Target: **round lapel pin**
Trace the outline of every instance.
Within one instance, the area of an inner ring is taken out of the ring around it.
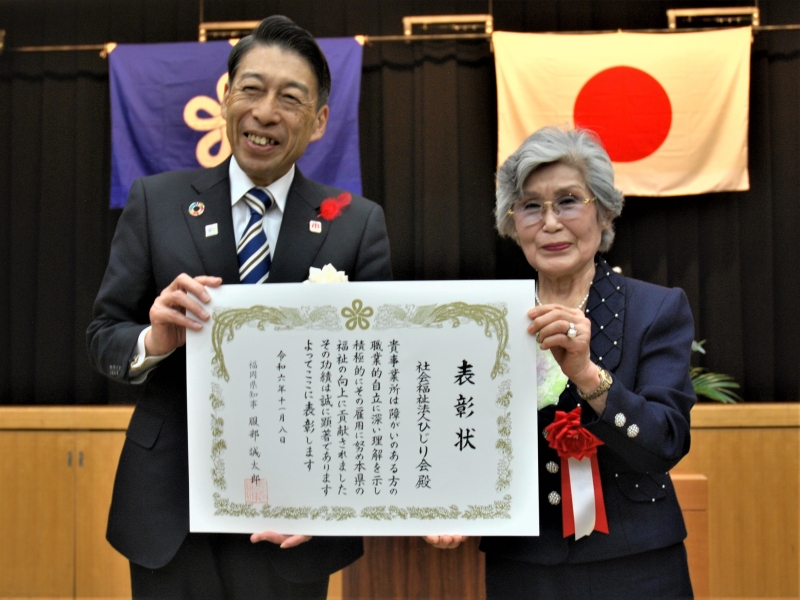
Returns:
[[[197,217],[203,214],[205,209],[205,205],[201,202],[193,202],[189,207],[188,211],[191,216]]]

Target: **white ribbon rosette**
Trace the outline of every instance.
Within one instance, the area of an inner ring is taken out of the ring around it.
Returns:
[[[333,283],[341,283],[348,282],[348,276],[342,271],[337,271],[331,263],[325,265],[322,269],[311,267],[310,266],[308,279],[303,283],[320,283],[324,284]]]

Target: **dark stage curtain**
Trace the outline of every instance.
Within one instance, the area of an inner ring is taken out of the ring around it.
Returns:
[[[0,404],[98,404],[127,401],[126,387],[110,383],[90,370],[84,348],[84,334],[119,212],[108,210],[110,135],[107,63],[94,52],[21,54],[6,50],[0,57]],[[617,240],[608,258],[632,277],[686,289],[694,312],[698,339],[707,339],[708,356],[699,363],[736,377],[747,401],[800,399],[800,332],[796,308],[800,302],[800,269],[793,263],[800,254],[798,166],[800,155],[800,32],[766,32],[756,35],[752,57],[750,132],[750,192],[673,198],[630,198],[617,225]],[[397,279],[485,279],[533,276],[515,244],[498,239],[492,228],[496,135],[496,104],[493,56],[487,42],[380,43],[365,48],[361,106],[361,147],[365,195],[383,204],[387,214]],[[196,0],[0,0],[0,29],[7,29],[6,47],[53,44],[170,42],[197,39],[198,5]],[[486,13],[486,1],[278,0],[272,1],[206,0],[205,21],[248,20],[283,12],[320,37],[399,34],[404,14]],[[494,0],[495,27],[500,30],[537,31],[665,27],[665,8],[751,4],[744,1],[578,0]],[[763,24],[800,22],[800,4],[777,0],[761,0]]]

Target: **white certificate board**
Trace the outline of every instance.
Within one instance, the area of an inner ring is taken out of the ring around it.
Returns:
[[[536,340],[526,332],[534,296],[534,281],[453,281],[449,282],[376,282],[329,284],[230,285],[210,290],[212,319],[198,332],[186,331],[191,531],[252,533],[271,529],[288,534],[329,535],[538,535]]]

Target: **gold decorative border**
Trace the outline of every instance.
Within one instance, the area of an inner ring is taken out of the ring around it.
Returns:
[[[261,516],[268,518],[280,518],[293,520],[306,518],[313,520],[321,519],[327,521],[342,521],[357,517],[355,509],[348,507],[328,507],[326,506],[314,508],[308,507],[275,507],[265,504],[261,510]]]
[[[406,519],[432,520],[439,519],[457,519],[462,516],[460,509],[455,504],[447,508],[443,507],[410,507],[402,508],[395,506],[381,506],[365,507],[361,512],[361,517],[377,521],[386,520],[394,520],[395,518]]]
[[[448,320],[453,328],[471,322],[484,326],[484,335],[490,339],[496,334],[498,344],[495,363],[491,373],[492,380],[501,374],[507,373],[509,356],[507,352],[508,338],[507,310],[504,304],[469,304],[462,301],[439,305],[429,305],[417,307],[413,305],[383,305],[379,307],[375,319],[375,329],[382,330],[392,328],[411,328],[416,327],[441,328]]]
[[[496,500],[490,505],[470,505],[465,513],[461,516],[467,520],[488,519],[502,518],[507,519],[511,518],[509,512],[511,508],[511,495],[505,494],[502,500]]]
[[[222,437],[224,424],[224,420],[217,413],[225,407],[222,391],[222,387],[216,383],[212,383],[212,391],[209,397],[213,413],[211,417],[212,447],[211,455],[213,467],[212,470],[212,479],[214,486],[221,490],[226,490],[227,485],[225,478],[225,466],[222,455],[227,447],[225,440]]]
[[[212,344],[214,352],[212,360],[213,373],[215,377],[222,378],[227,382],[230,377],[226,366],[222,349],[223,342],[233,340],[236,331],[245,325],[252,325],[262,331],[269,325],[273,326],[275,331],[296,329],[329,330],[337,331],[342,329],[337,309],[331,306],[293,308],[281,307],[270,307],[258,305],[243,309],[224,309],[213,311]]]
[[[496,491],[500,492],[509,488],[514,471],[510,469],[511,462],[513,458],[513,448],[511,438],[512,423],[511,414],[508,409],[510,405],[513,395],[510,389],[511,380],[505,380],[500,385],[496,401],[496,405],[503,409],[503,414],[497,418],[497,425],[499,438],[495,446],[501,456],[498,465],[498,479],[496,485]]]

